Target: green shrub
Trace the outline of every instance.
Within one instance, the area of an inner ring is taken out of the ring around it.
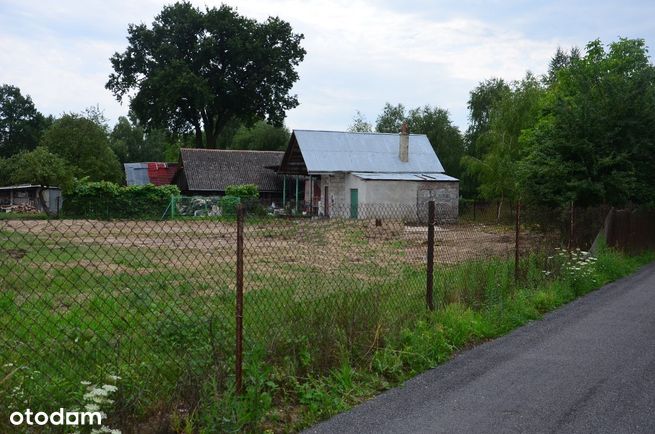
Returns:
[[[241,185],[231,185],[227,186],[225,192],[226,196],[233,196],[241,198],[258,198],[259,194],[258,187],[254,184],[243,184]]]
[[[175,185],[157,186],[150,184],[142,186],[120,186],[114,183],[104,181],[90,182],[84,179],[75,182],[71,191],[64,196],[63,213],[66,217],[83,218],[134,218],[139,219],[160,218],[170,201],[171,196],[179,194],[179,189]]]
[[[231,216],[236,215],[236,210],[238,205],[241,201],[240,197],[229,195],[225,195],[220,200],[220,204],[221,210],[223,215],[227,216]]]

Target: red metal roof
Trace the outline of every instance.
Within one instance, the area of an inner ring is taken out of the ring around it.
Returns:
[[[178,164],[176,163],[153,162],[149,162],[147,171],[150,182],[156,186],[172,184],[171,183],[177,170]]]

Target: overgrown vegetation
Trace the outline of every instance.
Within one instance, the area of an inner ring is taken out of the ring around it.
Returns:
[[[85,179],[75,182],[69,192],[65,195],[63,213],[65,217],[82,218],[98,218],[102,219],[115,218],[150,219],[159,218],[170,203],[171,197],[179,195],[179,189],[174,185],[155,186],[151,184],[140,186],[122,186],[109,182],[89,182]]]
[[[513,261],[499,258],[438,266],[435,278],[438,310],[430,314],[424,307],[425,272],[422,265],[403,262],[407,247],[393,239],[371,244],[371,232],[365,227],[339,235],[340,247],[361,259],[338,262],[329,273],[316,264],[283,260],[284,256],[270,257],[253,245],[246,271],[249,290],[245,295],[245,394],[237,398],[234,393],[234,263],[217,259],[233,254],[232,244],[222,244],[226,235],[203,236],[203,222],[161,222],[158,230],[180,234],[182,246],[161,248],[151,226],[136,223],[107,238],[107,243],[88,242],[94,231],[74,236],[81,242],[71,242],[67,233],[42,238],[35,232],[3,231],[1,272],[5,289],[0,296],[0,322],[7,344],[2,347],[0,399],[10,408],[21,406],[43,409],[82,406],[91,385],[109,384],[107,378],[115,378],[114,402],[104,410],[110,415],[109,426],[158,427],[183,432],[261,431],[266,429],[294,431],[343,410],[448,359],[454,352],[504,333],[607,282],[631,273],[654,256],[630,257],[604,249],[593,259],[581,252],[526,255],[521,264],[521,280],[515,284]],[[333,243],[296,221],[257,222],[262,244],[298,240],[296,251],[312,241],[322,248],[333,248]],[[23,344],[48,342],[47,352],[36,347],[26,359]],[[388,260],[381,265],[375,251]]]

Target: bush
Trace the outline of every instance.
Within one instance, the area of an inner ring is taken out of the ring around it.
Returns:
[[[240,197],[231,195],[225,195],[220,200],[220,204],[221,210],[223,215],[228,216],[232,216],[236,215],[236,209],[239,203],[241,202]]]
[[[150,184],[142,186],[120,186],[114,183],[104,181],[96,182],[83,181],[76,181],[70,192],[64,196],[63,211],[64,216],[79,218],[128,218],[149,219],[160,218],[169,204],[172,196],[179,195],[179,189],[175,185],[157,186]]]
[[[227,186],[225,192],[226,196],[233,196],[238,197],[243,199],[250,198],[258,198],[259,194],[258,187],[254,184],[243,184],[241,185],[231,185]]]

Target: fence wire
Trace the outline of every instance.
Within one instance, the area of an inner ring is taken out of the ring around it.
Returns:
[[[175,219],[164,221],[90,220],[0,220],[0,402],[0,429],[11,411],[34,407],[46,411],[83,406],[89,384],[102,384],[109,378],[121,377],[109,418],[119,426],[128,427],[170,411],[193,412],[207,386],[220,391],[234,386],[237,217],[223,216],[219,218]],[[260,209],[247,211],[244,223],[244,285],[243,344],[246,357],[257,352],[270,364],[298,363],[307,373],[322,373],[347,359],[363,360],[426,313],[427,221],[415,206],[361,205],[356,209],[333,207],[327,217],[295,218],[269,215]],[[519,235],[519,264],[516,268],[516,205],[499,210],[496,206],[463,209],[459,220],[446,219],[449,210],[437,208],[434,229],[434,295],[437,308],[456,302],[478,309],[503,297],[504,283],[534,273],[547,275],[555,249],[572,244],[588,248],[603,222],[604,214],[579,211],[572,224],[567,210],[523,209]],[[576,221],[590,232],[575,239]]]

